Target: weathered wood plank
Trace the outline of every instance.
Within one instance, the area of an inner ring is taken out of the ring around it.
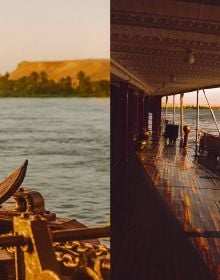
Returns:
[[[151,179],[155,188],[158,190],[174,215],[180,223],[184,231],[198,232],[198,236],[190,239],[193,245],[204,261],[213,275],[214,279],[220,279],[220,240],[217,234],[213,234],[213,237],[209,236],[212,233],[220,233],[220,178],[199,166],[194,160],[193,154],[190,149],[186,155],[184,150],[180,149],[178,145],[173,147],[167,146],[163,140],[156,142],[149,141],[144,151],[138,153],[139,158],[144,166],[146,173]],[[201,232],[206,232],[208,237],[201,237]]]
[[[154,280],[189,280],[206,280],[213,279],[208,270],[207,266],[188,236],[184,232],[182,227],[175,216],[171,206],[167,206],[172,204],[176,206],[171,195],[176,195],[180,206],[175,208],[180,212],[180,219],[188,214],[188,207],[185,201],[185,195],[183,187],[179,190],[183,192],[183,197],[177,196],[177,193],[172,191],[172,186],[168,184],[169,192],[167,193],[165,188],[160,188],[160,183],[165,182],[155,165],[159,158],[158,150],[156,153],[156,158],[152,158],[152,163],[148,164],[151,160],[146,152],[139,154],[143,164],[138,159],[135,155],[131,156],[127,162],[121,162],[112,169],[111,176],[111,222],[111,250],[112,266],[111,277],[115,280],[123,279]],[[167,170],[167,165],[163,163],[160,158],[161,165]],[[171,177],[171,171],[166,175]],[[163,190],[164,195],[157,190]],[[199,238],[198,243],[203,243]],[[186,225],[190,225],[187,219]],[[147,173],[143,166],[148,169]],[[173,172],[172,176],[176,176]]]

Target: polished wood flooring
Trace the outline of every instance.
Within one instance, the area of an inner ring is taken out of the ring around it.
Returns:
[[[151,179],[152,185],[158,191],[169,208],[180,224],[183,231],[205,263],[214,279],[220,279],[220,178],[198,164],[197,164],[193,149],[181,149],[178,142],[173,146],[168,145],[164,139],[157,140],[149,139],[145,147],[141,152],[136,152],[143,165],[147,176]]]

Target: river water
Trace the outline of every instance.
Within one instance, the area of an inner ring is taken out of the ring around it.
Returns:
[[[18,98],[16,99],[0,99],[0,179],[4,179],[14,168],[22,163],[25,159],[29,160],[28,171],[23,186],[38,190],[44,196],[47,209],[55,212],[60,216],[75,218],[89,226],[109,223],[110,203],[110,171],[109,164],[110,160],[109,113],[109,99],[103,98],[72,98],[26,99]],[[216,128],[209,110],[200,110],[200,129],[216,133]],[[185,110],[184,114],[185,124],[195,128],[196,110]],[[195,129],[190,133],[192,146],[195,136]],[[168,110],[168,118],[172,122],[172,110]],[[217,120],[220,121],[220,110],[215,111]],[[179,123],[179,113],[177,109],[176,114],[176,122]]]
[[[219,135],[216,125],[213,119],[209,109],[200,109],[199,116],[199,130],[204,131],[215,135]],[[191,131],[189,135],[190,143],[190,144],[193,148],[193,143],[195,142],[196,134],[196,109],[185,109],[184,112],[184,125],[188,125],[191,127]],[[220,109],[216,110],[213,110],[215,116],[217,121],[218,126],[220,129]],[[172,109],[168,109],[167,114],[167,118],[172,124],[173,120],[173,114]],[[180,113],[179,109],[176,109],[175,120],[175,124],[180,124]],[[165,119],[165,110],[163,110],[162,115]]]
[[[216,125],[213,119],[209,109],[200,109],[199,116],[199,125],[201,130],[212,133],[216,133],[217,131]],[[193,128],[197,127],[196,126],[196,116],[197,110],[195,109],[185,109],[184,112],[184,123],[191,126]],[[214,110],[213,111],[215,116],[219,127],[220,125],[220,109],[216,109]],[[178,124],[180,121],[180,110],[178,109],[176,109],[176,116],[175,120]],[[171,122],[173,119],[173,114],[172,109],[168,109],[168,118]],[[164,109],[162,115],[165,116],[165,114]]]
[[[61,98],[39,99],[27,99],[20,98],[16,99],[0,99],[0,180],[3,180],[15,167],[20,165],[26,159],[30,160],[26,177],[22,186],[31,188],[37,190],[43,195],[47,209],[56,212],[57,215],[66,217],[75,218],[81,222],[89,226],[101,224],[105,224],[109,222],[110,194],[110,175],[109,164],[110,160],[109,113],[109,99],[105,98],[75,98],[69,99]]]

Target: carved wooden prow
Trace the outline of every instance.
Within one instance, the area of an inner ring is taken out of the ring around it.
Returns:
[[[12,172],[4,181],[0,183],[0,204],[1,204],[11,197],[18,189],[21,185],[25,177],[28,163],[28,160],[24,160],[26,161],[19,167]]]

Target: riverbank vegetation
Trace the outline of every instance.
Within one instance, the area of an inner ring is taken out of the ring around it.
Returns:
[[[105,80],[96,81],[92,81],[83,71],[78,72],[77,77],[77,83],[73,84],[70,76],[61,79],[57,82],[48,78],[47,72],[42,71],[41,73],[33,72],[28,76],[24,76],[16,80],[11,80],[8,73],[0,77],[0,97],[109,97],[110,92],[109,87],[109,81]]]

